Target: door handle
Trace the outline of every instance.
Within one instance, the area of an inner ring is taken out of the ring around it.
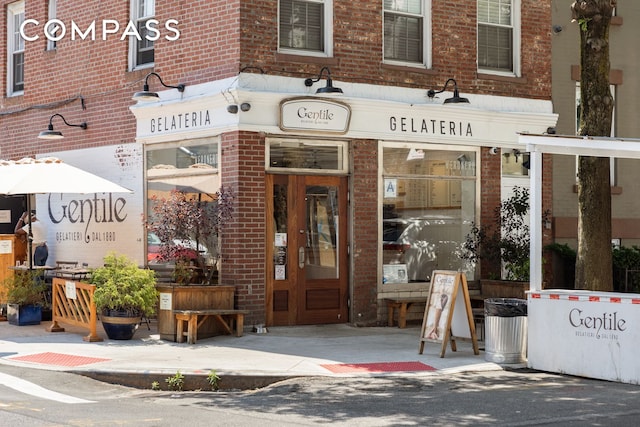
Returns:
[[[301,246],[302,247],[299,247],[298,259],[299,261],[299,268],[304,268],[305,262],[305,248]]]

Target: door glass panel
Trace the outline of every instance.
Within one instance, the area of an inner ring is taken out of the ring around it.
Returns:
[[[306,186],[306,232],[307,238],[305,254],[305,265],[306,279],[333,279],[338,278],[339,264],[339,256],[337,247],[339,223],[338,200],[338,188],[331,186],[314,186]]]
[[[275,280],[286,280],[287,250],[288,235],[287,226],[287,185],[274,184],[273,189],[273,217],[275,234],[274,239],[274,266]]]

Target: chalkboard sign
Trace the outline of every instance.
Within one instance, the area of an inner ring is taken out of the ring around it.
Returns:
[[[475,355],[479,354],[466,277],[462,272],[437,270],[432,273],[428,300],[425,309],[421,331],[419,354],[423,353],[425,342],[433,342],[441,344],[441,350],[440,357],[444,357],[447,344],[450,339],[452,351],[456,351],[455,338],[466,338],[471,339]],[[459,289],[462,289],[462,297],[458,298]]]

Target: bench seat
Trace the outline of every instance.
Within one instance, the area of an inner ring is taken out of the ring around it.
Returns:
[[[208,317],[214,317],[228,334],[233,334],[233,329],[235,325],[236,336],[241,337],[243,333],[244,323],[244,315],[248,312],[244,310],[226,309],[201,309],[199,310],[173,310],[176,320],[176,340],[179,344],[184,341],[186,335],[188,344],[195,344],[197,340],[197,330]],[[184,332],[184,325],[186,321],[188,331]]]
[[[406,318],[407,312],[410,306],[417,303],[426,303],[428,297],[407,297],[405,298],[386,298],[387,303],[388,315],[388,326],[393,326],[394,322],[394,311],[398,310],[398,328],[406,328]]]

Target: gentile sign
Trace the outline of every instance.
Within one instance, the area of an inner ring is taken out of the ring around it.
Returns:
[[[556,372],[622,382],[640,383],[640,365],[637,361],[637,343],[640,338],[640,295],[570,290],[544,290],[530,293],[528,303],[528,367],[545,371]]]
[[[46,226],[49,251],[49,265],[55,260],[74,260],[87,263],[91,266],[102,265],[104,256],[111,251],[127,255],[141,265],[145,265],[144,252],[144,240],[146,236],[141,220],[144,207],[143,200],[143,151],[141,143],[125,144],[67,151],[47,154],[60,158],[67,163],[119,184],[134,191],[131,193],[94,193],[86,194],[64,193],[37,194],[36,199],[36,207],[39,220]]]
[[[280,124],[280,128],[285,131],[320,132],[345,133],[348,131],[351,114],[351,109],[347,104],[340,102],[330,100],[306,97],[289,99],[282,101],[280,105],[281,113]]]

